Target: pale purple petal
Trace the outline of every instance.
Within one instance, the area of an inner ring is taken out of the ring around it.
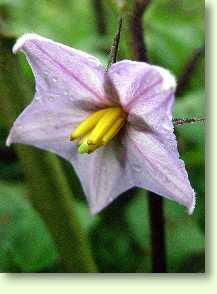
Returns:
[[[36,92],[32,102],[16,120],[10,132],[7,142],[8,145],[12,143],[21,143],[31,145],[54,152],[70,160],[72,156],[72,147],[73,143],[69,140],[70,134],[77,125],[94,109],[105,104],[104,93],[104,69],[98,60],[91,56],[85,53],[52,41],[34,34],[26,34],[18,40],[13,49],[14,53],[19,50],[24,51],[35,75],[36,83]]]
[[[133,171],[134,184],[139,187],[144,188],[167,198],[174,200],[188,208],[189,213],[193,212],[195,204],[195,193],[190,184],[183,161],[179,157],[176,140],[174,134],[168,131],[167,133],[145,132],[147,133],[140,132],[131,127],[129,127],[126,133],[124,144],[126,147],[127,159],[131,168]]]
[[[91,105],[101,107],[107,105],[108,103],[104,90],[104,77],[105,71],[98,59],[88,54],[53,41],[35,34],[25,34],[17,41],[13,49],[14,54],[18,51],[23,51],[26,55],[35,76],[37,97],[43,99],[45,95],[48,96],[62,96],[62,99],[66,99],[70,100],[72,106],[90,107]]]
[[[125,111],[129,113],[128,121],[133,123],[134,125],[137,118],[141,120],[150,126],[156,128],[160,123],[163,124],[166,120],[166,124],[172,117],[172,108],[174,100],[174,93],[176,84],[175,79],[169,71],[158,66],[151,65],[147,63],[125,60],[112,65],[109,71],[109,75],[119,94],[121,103]]]
[[[124,150],[121,145],[114,141],[109,144],[96,150],[96,151],[89,155],[85,154],[81,156],[81,155],[75,152],[72,161],[71,161],[79,177],[85,192],[92,213],[95,214],[100,211],[110,203],[116,198],[123,192],[129,189],[134,186],[134,185],[131,173],[131,169],[128,168],[126,161]]]
[[[14,143],[20,143],[30,145],[56,153],[66,159],[70,160],[73,156],[72,152],[73,144],[70,140],[70,135],[72,131],[89,113],[81,110],[78,111],[66,103],[68,101],[61,100],[61,96],[56,95],[51,98],[49,96],[45,96],[38,101],[36,97],[32,102],[21,114],[14,123],[7,140],[7,145]]]

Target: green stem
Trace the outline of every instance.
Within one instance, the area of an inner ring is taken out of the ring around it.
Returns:
[[[75,203],[72,192],[69,187],[64,175],[59,159],[54,155],[50,153],[40,151],[33,148],[20,145],[16,145],[15,148],[20,159],[26,177],[29,190],[29,196],[33,205],[38,211],[50,230],[60,255],[61,270],[64,272],[96,272],[96,268],[93,260],[86,236],[80,225],[76,211]],[[1,102],[0,107],[1,119],[8,129],[25,103],[26,93],[23,88],[25,87],[24,77],[20,74],[20,66],[16,57],[11,54],[11,49],[14,42],[13,38],[4,36],[0,34],[0,50],[1,54],[0,75]]]

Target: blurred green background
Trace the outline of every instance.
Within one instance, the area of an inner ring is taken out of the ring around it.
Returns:
[[[28,184],[35,183],[37,175],[31,165],[26,175],[24,155],[13,147],[7,148],[5,143],[12,121],[31,99],[34,92],[34,80],[30,69],[23,55],[12,57],[11,47],[16,37],[26,32],[35,32],[95,55],[105,64],[116,28],[118,14],[123,3],[127,2],[129,10],[124,13],[129,14],[134,1],[101,1],[101,7],[99,1],[83,0],[0,0],[0,96],[5,101],[11,101],[11,105],[4,106],[0,97],[0,248],[0,272],[64,272],[60,264],[60,252],[55,240],[61,237],[61,233],[56,236],[36,208],[47,204],[40,196],[40,190]],[[73,195],[72,202],[80,224],[82,234],[86,235],[91,251],[99,272],[151,272],[150,257],[151,253],[150,244],[149,215],[146,191],[137,189],[114,202],[111,206],[95,217],[91,217],[79,183],[70,164],[58,158],[63,177]],[[204,272],[205,265],[204,244],[205,225],[204,134],[204,124],[195,124],[176,127],[181,157],[185,162],[192,185],[197,193],[197,204],[193,216],[188,216],[185,209],[172,201],[165,200],[167,262],[168,272]],[[203,47],[204,41],[204,0],[152,0],[144,16],[145,38],[151,62],[169,68],[178,78],[195,49]],[[202,55],[186,89],[176,100],[173,117],[183,117],[204,116],[204,57]],[[127,40],[129,35],[124,21],[123,31],[120,48],[120,58],[131,58]],[[26,147],[25,152],[30,157],[33,148]],[[39,202],[30,196],[37,190]],[[37,151],[38,160],[46,154],[42,151]],[[39,186],[44,184],[37,179]],[[56,181],[54,175],[51,180]],[[62,231],[66,230],[62,225]]]

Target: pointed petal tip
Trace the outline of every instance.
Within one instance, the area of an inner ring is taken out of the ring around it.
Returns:
[[[89,206],[90,212],[92,216],[95,216],[108,206],[112,201],[111,199],[110,201],[104,202],[100,204],[94,203],[96,204],[89,204]]]
[[[7,138],[5,143],[7,147],[11,147],[10,146],[13,142],[12,133],[10,129],[10,132]]]
[[[35,33],[27,33],[23,34],[20,38],[18,38],[12,49],[12,51],[15,55],[18,51],[22,50],[24,44],[28,41],[38,39],[44,39],[46,38],[42,37],[39,35]]]
[[[191,205],[187,207],[188,209],[188,214],[191,215],[193,214],[195,208],[196,202],[196,194],[193,190],[192,200]]]
[[[154,66],[157,71],[161,74],[163,81],[163,88],[166,90],[170,90],[174,91],[176,88],[177,82],[175,77],[170,71],[159,66]]]
[[[8,147],[12,146],[10,145],[16,143],[20,143],[18,137],[19,139],[19,128],[17,129],[15,125],[15,122],[14,124],[11,128],[5,143],[7,147]]]
[[[109,201],[107,198],[107,200],[100,203],[89,204],[89,207],[91,215],[95,216],[96,215],[106,208],[107,207],[113,202],[116,197],[112,197],[112,199],[110,196]]]
[[[102,209],[101,207],[100,209],[97,207],[91,207],[90,205],[90,212],[92,216],[96,216]]]
[[[6,141],[6,146],[9,147],[10,147],[10,146],[12,142],[10,137],[9,135]]]

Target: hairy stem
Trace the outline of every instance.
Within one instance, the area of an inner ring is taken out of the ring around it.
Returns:
[[[188,124],[203,122],[207,119],[203,118],[199,118],[196,117],[192,118],[177,118],[173,119],[173,124],[174,126]]]
[[[122,18],[121,16],[118,22],[117,32],[116,33],[113,40],[113,45],[112,43],[109,59],[108,64],[106,70],[108,70],[111,65],[112,64],[116,62],[117,60],[118,49],[119,47],[121,33],[122,23]]]

